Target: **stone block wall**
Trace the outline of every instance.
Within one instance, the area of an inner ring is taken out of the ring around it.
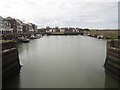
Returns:
[[[120,79],[120,45],[119,41],[108,41],[107,44],[107,53],[106,60],[104,65],[106,74],[110,75],[110,76],[119,81]]]
[[[20,67],[19,57],[18,50],[16,44],[16,42],[4,42],[6,43],[2,43],[2,84],[4,88],[5,85],[11,78],[12,77],[20,72],[20,69],[21,65]]]

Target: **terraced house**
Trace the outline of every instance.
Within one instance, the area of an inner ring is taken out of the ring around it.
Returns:
[[[10,17],[6,17],[8,18],[4,18],[4,22],[5,21],[9,23],[11,28],[13,29],[13,33],[17,33],[17,23],[15,19]]]
[[[37,26],[35,24],[29,23],[27,24],[28,28],[28,32],[31,33],[33,33],[37,31]]]
[[[13,33],[13,29],[11,28],[11,24],[4,19],[4,18],[0,16],[0,34],[8,34]]]
[[[21,20],[17,19],[16,20],[16,25],[17,33],[22,34],[23,32],[23,22]]]

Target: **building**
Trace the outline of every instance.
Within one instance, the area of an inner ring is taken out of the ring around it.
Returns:
[[[4,18],[4,22],[5,21],[9,23],[11,28],[13,29],[13,33],[17,33],[17,23],[15,19],[10,17],[6,17],[8,18]]]
[[[4,19],[4,18],[0,16],[0,34],[8,34],[13,33],[13,29],[11,28],[11,24],[5,20]]]
[[[52,30],[52,27],[51,29],[48,25],[45,29],[45,32],[52,32],[49,30]]]
[[[30,23],[26,24],[24,23],[22,24],[23,32],[24,33],[31,33],[38,32],[37,25]]]
[[[46,32],[53,32],[53,28],[48,28],[50,29],[46,29]]]
[[[38,32],[37,25],[33,24],[32,25],[32,26],[34,30],[34,32]]]
[[[32,23],[27,23],[27,24],[22,22],[21,20],[12,18],[11,17],[3,18],[0,16],[0,30],[2,34],[7,34],[11,33],[14,34],[18,34],[31,33],[31,34],[37,32],[38,32],[37,25],[36,25]]]
[[[23,33],[28,33],[29,27],[28,29],[29,25],[24,23],[23,24]]]
[[[16,29],[17,33],[22,34],[23,32],[23,22],[18,19],[16,19],[16,27],[17,31]]]
[[[27,24],[28,28],[28,32],[31,33],[35,32],[34,27],[33,29],[33,24],[31,23],[29,23]]]
[[[60,28],[60,32],[65,32],[65,28]]]
[[[23,32],[23,22],[18,19],[10,18],[12,17],[8,17],[4,19],[4,20],[8,22],[13,30],[13,33],[17,33],[22,34]]]
[[[76,32],[81,32],[84,31],[80,28],[76,28]]]

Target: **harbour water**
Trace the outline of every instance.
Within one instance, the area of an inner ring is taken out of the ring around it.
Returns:
[[[77,36],[43,36],[43,37],[39,39],[31,40],[30,43],[23,43],[19,45],[18,45],[20,60],[23,65],[21,69],[20,75],[15,77],[11,83],[6,87],[10,88],[118,88],[119,86],[118,82],[117,82],[113,79],[107,75],[105,75],[104,67],[103,66],[105,61],[106,55],[106,41],[86,36],[75,35]]]

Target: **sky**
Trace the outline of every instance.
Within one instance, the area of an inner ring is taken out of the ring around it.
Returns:
[[[26,23],[29,22],[34,23],[38,25],[38,28],[42,28],[48,26],[53,27],[57,26],[62,27],[78,27],[82,28],[101,29],[112,29],[110,28],[117,29],[118,27],[118,1],[120,0],[0,0],[0,16],[4,17],[4,18],[9,16],[13,18],[19,19]]]

